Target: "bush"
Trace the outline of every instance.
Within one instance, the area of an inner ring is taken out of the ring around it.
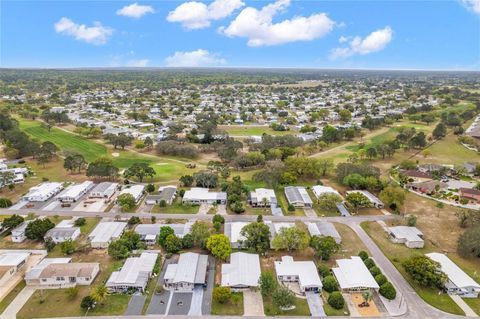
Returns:
[[[222,304],[226,303],[227,302],[231,299],[231,291],[230,287],[215,287],[212,294],[213,300]]]
[[[151,184],[147,184],[145,188],[145,191],[149,193],[153,193],[155,190],[155,185]]]
[[[365,266],[369,269],[376,266],[375,262],[372,260],[374,259],[368,258],[365,260],[364,261]]]
[[[85,296],[82,300],[80,306],[83,309],[88,309],[92,308],[95,303],[94,299],[90,296]]]
[[[166,207],[167,205],[166,201],[162,199],[159,203],[159,207]]]
[[[72,287],[70,287],[66,289],[66,292],[69,299],[74,299],[78,294],[78,287],[76,286]]]
[[[339,291],[335,291],[331,293],[328,298],[328,304],[335,309],[337,309],[338,310],[343,308],[345,304],[345,301],[342,295]]]
[[[140,218],[136,216],[132,216],[128,221],[128,224],[131,225],[139,224],[140,222]]]
[[[385,275],[381,274],[377,274],[379,275],[375,276],[375,280],[379,286],[381,286],[388,281]]]
[[[323,264],[319,264],[318,267],[318,272],[322,278],[324,278],[330,275],[330,268],[327,266]]]
[[[372,274],[373,277],[377,277],[376,276],[381,274],[382,273],[380,269],[376,266],[372,267],[369,269],[371,274]]]
[[[296,210],[295,209],[294,205],[290,204],[288,204],[288,211],[292,212]]]
[[[77,219],[76,219],[74,223],[74,224],[76,227],[80,227],[86,224],[86,219],[82,217],[81,217]]]
[[[389,282],[388,281],[386,282],[380,286],[379,293],[384,297],[390,300],[391,300],[395,299],[396,295],[396,290],[393,285]]]
[[[358,255],[363,261],[364,261],[369,258],[368,253],[364,251],[360,251]]]
[[[331,275],[329,275],[324,278],[322,282],[323,286],[323,289],[328,292],[331,293],[338,290],[338,284],[335,278]]]
[[[219,222],[217,223],[224,224],[225,222],[225,218],[222,216],[217,214],[213,216],[212,221],[214,223]]]
[[[0,208],[7,208],[11,206],[12,206],[12,201],[10,199],[4,198],[0,198]]]

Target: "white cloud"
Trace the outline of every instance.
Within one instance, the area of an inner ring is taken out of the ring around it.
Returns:
[[[211,53],[208,51],[203,49],[199,49],[194,51],[178,51],[174,53],[174,55],[170,56],[165,59],[165,63],[167,67],[200,67],[217,66],[225,64],[226,60],[222,58],[217,54]]]
[[[185,28],[191,30],[209,27],[212,20],[219,20],[228,17],[236,10],[244,6],[244,3],[240,0],[215,0],[207,6],[207,5],[201,2],[191,1],[183,3],[168,14],[167,21],[172,22],[179,22]]]
[[[325,13],[319,13],[313,14],[307,17],[298,16],[275,23],[271,21],[276,14],[285,10],[290,4],[290,0],[278,0],[275,2],[267,5],[259,10],[252,7],[248,7],[242,10],[238,16],[232,21],[228,27],[220,29],[220,32],[230,37],[244,37],[248,38],[248,46],[268,46],[300,41],[310,41],[324,36],[332,30],[335,24]]]
[[[349,38],[350,37],[342,36],[341,36],[338,41],[340,42],[338,43],[344,43],[348,42]]]
[[[74,22],[68,18],[62,17],[54,26],[56,32],[62,34],[74,37],[77,40],[83,41],[89,43],[97,45],[105,44],[113,32],[112,28],[103,26],[100,22],[94,22],[93,26],[89,27],[83,24],[78,24]]]
[[[140,5],[136,2],[130,5],[126,6],[116,11],[117,16],[118,15],[125,16],[138,19],[146,14],[150,13],[154,13],[155,11],[151,6],[145,5]]]
[[[138,60],[131,60],[127,62],[127,66],[130,67],[144,67],[148,66],[149,62],[150,62],[149,59],[142,59]]]
[[[355,54],[365,55],[383,50],[391,41],[393,36],[393,30],[388,26],[384,28],[374,31],[364,38],[357,36],[350,40],[348,47],[336,48],[332,50],[330,56],[332,59],[343,58],[351,56]],[[346,41],[350,38],[345,37],[341,37],[339,40],[341,43]]]
[[[480,15],[480,0],[460,0],[463,5],[473,12]]]

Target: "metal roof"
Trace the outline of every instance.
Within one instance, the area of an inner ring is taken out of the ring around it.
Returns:
[[[342,289],[369,288],[378,289],[379,287],[377,283],[369,271],[360,257],[356,256],[353,256],[349,259],[338,259],[336,262],[339,267],[331,268],[339,284]]]
[[[113,238],[118,238],[123,232],[128,223],[125,222],[100,222],[95,228],[89,235],[90,242],[96,242],[107,243]]]
[[[260,262],[258,254],[250,254],[242,252],[231,253],[229,264],[222,264],[222,271],[221,286],[229,286],[233,287],[238,286],[247,286],[251,287],[258,286],[258,282],[260,277]]]
[[[456,286],[460,288],[471,287],[475,287],[480,289],[480,285],[469,276],[444,254],[438,253],[430,253],[425,255],[435,261],[439,263],[442,271],[447,275],[449,280]]]

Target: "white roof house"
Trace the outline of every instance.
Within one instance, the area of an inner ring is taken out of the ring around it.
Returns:
[[[469,276],[459,267],[444,254],[438,253],[430,253],[425,255],[440,264],[441,271],[443,271],[448,277],[448,281],[445,285],[446,290],[450,294],[454,294],[459,295],[466,298],[477,298],[480,293],[480,285]]]
[[[279,233],[282,228],[290,228],[295,227],[295,224],[294,223],[282,222],[276,222],[274,223],[270,221],[266,221],[265,223],[270,229],[271,237],[272,239]]]
[[[12,277],[20,270],[21,270],[26,263],[31,253],[27,251],[2,251],[0,254],[0,287],[5,287]]]
[[[379,289],[379,286],[364,263],[360,257],[356,256],[353,256],[349,259],[340,259],[336,260],[337,265],[338,267],[332,269],[333,273],[337,280],[341,289],[349,291],[350,290],[356,290]]]
[[[294,261],[293,257],[289,256],[283,256],[281,261],[276,261],[274,262],[276,274],[280,281],[289,282],[298,282],[302,292],[309,291],[318,291],[322,289],[322,284],[316,267],[313,261]]]
[[[231,253],[229,264],[222,264],[222,269],[221,286],[226,286],[236,288],[257,287],[261,273],[259,255],[257,254],[250,254],[241,252]]]
[[[80,236],[81,230],[80,232],[80,227],[67,226],[59,225],[61,226],[58,225],[53,228],[47,231],[47,232],[44,237],[45,238],[49,238],[54,242],[57,244],[60,243],[64,242],[68,240],[72,240],[72,241],[76,239]]]
[[[105,286],[112,292],[126,292],[127,290],[134,289],[138,291],[143,292],[153,271],[158,255],[157,253],[145,252],[138,257],[131,257],[126,260],[120,271],[116,271],[112,273]]]
[[[126,188],[123,189],[119,194],[119,196],[123,194],[131,194],[137,203],[138,203],[142,196],[143,195],[145,186],[143,185],[133,185],[133,186]]]
[[[154,242],[159,234],[162,227],[169,227],[173,229],[174,233],[177,237],[182,238],[187,234],[189,234],[194,221],[190,221],[185,223],[171,224],[140,224],[135,228],[135,232],[139,234],[141,238],[141,240],[149,242]]]
[[[71,262],[71,258],[45,258],[41,261],[35,266],[26,272],[25,277],[25,278],[27,285],[30,284],[35,284],[38,282],[40,275],[42,272],[48,265],[53,264],[64,264],[69,263]]]
[[[323,194],[330,193],[335,194],[339,196],[341,196],[339,192],[333,188],[328,186],[318,185],[316,185],[312,187],[312,190],[315,196],[318,198]]]
[[[311,236],[326,236],[324,237],[330,236],[334,238],[337,243],[341,243],[341,237],[340,235],[333,224],[329,222],[307,222],[306,224],[308,228],[308,230]]]
[[[45,182],[31,188],[27,194],[23,196],[24,200],[32,202],[42,202],[46,201],[54,196],[60,192],[63,188],[62,183],[52,182]]]
[[[75,202],[78,200],[84,195],[91,189],[93,188],[94,184],[92,181],[86,181],[80,184],[75,184],[71,185],[68,187],[56,197],[59,201],[64,202]]]
[[[392,242],[397,243],[403,243],[409,248],[423,248],[424,246],[423,233],[419,229],[415,227],[403,226],[396,226],[394,227],[388,227],[389,237]]]
[[[107,248],[110,242],[119,238],[122,234],[128,223],[122,222],[100,222],[95,228],[88,236],[92,247],[95,248]]]
[[[11,238],[12,242],[14,242],[18,243],[23,242],[26,238],[25,232],[28,225],[31,221],[29,220],[30,221],[25,221],[23,222],[11,231]]]
[[[245,237],[240,234],[240,233],[243,228],[244,227],[250,223],[247,222],[229,222],[224,224],[224,233],[230,240],[230,241],[232,248],[240,248],[242,239],[243,240],[245,240]]]
[[[106,182],[102,182],[95,186],[92,190],[89,195],[90,198],[103,198],[107,200],[111,198],[115,193],[118,188],[118,183]]]
[[[275,193],[273,189],[259,188],[258,188],[254,191],[250,192],[249,199],[250,204],[255,207],[259,206],[261,207],[265,207],[263,206],[269,207],[273,205],[277,206],[277,199]]]
[[[312,207],[313,203],[305,187],[295,186],[288,186],[287,188],[286,186],[284,190],[288,203],[296,207]]]
[[[347,194],[352,193],[360,193],[367,197],[368,199],[375,208],[381,209],[384,207],[384,203],[378,198],[374,195],[368,191],[364,190],[349,190],[351,191],[346,191]]]
[[[187,252],[180,255],[179,259],[177,264],[168,264],[164,277],[164,283],[166,288],[175,290],[190,291],[197,285],[206,285],[206,276],[208,264],[208,255],[201,255],[197,253]]]
[[[181,202],[191,204],[199,204],[203,203],[214,204],[214,203],[221,204],[226,204],[227,196],[226,192],[217,192],[211,191],[207,188],[194,187],[186,191]]]

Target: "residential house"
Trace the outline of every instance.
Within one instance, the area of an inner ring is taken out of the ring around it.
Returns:
[[[135,232],[139,234],[142,241],[146,242],[147,245],[152,245],[156,243],[159,234],[162,227],[169,227],[173,229],[176,236],[182,239],[185,235],[190,233],[192,225],[194,224],[194,221],[190,221],[183,224],[182,223],[174,224],[140,224],[135,228]]]
[[[329,222],[325,222],[321,221],[323,222],[308,222],[306,223],[310,236],[322,236],[326,237],[329,236],[335,239],[336,243],[339,244],[341,243],[341,237],[340,235],[333,224]]]
[[[314,194],[317,198],[318,199],[321,195],[326,194],[333,194],[337,195],[341,197],[340,193],[338,191],[331,187],[322,185],[316,185],[312,187],[312,190]]]
[[[480,190],[479,190],[472,188],[460,188],[459,191],[459,195],[464,198],[475,201],[480,201]]]
[[[241,230],[250,223],[246,222],[228,222],[224,224],[224,234],[229,238],[232,248],[237,249],[242,248],[242,240],[245,240],[245,237],[241,235]]]
[[[93,188],[91,192],[89,194],[89,198],[102,198],[107,202],[113,197],[115,193],[118,189],[119,185],[118,183],[108,182],[101,182]]]
[[[278,280],[282,282],[298,282],[300,287],[300,291],[304,293],[308,291],[321,292],[322,287],[322,283],[318,274],[318,270],[313,261],[294,261],[293,257],[289,256],[282,256],[281,261],[275,261],[274,263],[276,275]]]
[[[237,289],[241,288],[258,287],[261,272],[259,254],[252,254],[241,252],[235,252],[230,255],[230,263],[222,264],[221,274],[222,272],[221,282],[221,286],[225,286]]]
[[[25,232],[28,225],[31,221],[25,221],[23,222],[11,231],[11,238],[12,242],[20,243],[24,241],[26,238]]]
[[[19,271],[23,268],[31,254],[30,252],[14,251],[9,252],[4,250],[0,252],[0,287],[4,287],[11,278]]]
[[[176,186],[165,186],[159,188],[159,194],[150,194],[146,196],[145,203],[148,205],[152,205],[159,204],[163,199],[167,205],[171,205],[173,202],[176,196],[177,188]]]
[[[209,204],[226,204],[227,196],[226,192],[217,192],[211,191],[207,188],[201,188],[195,187],[186,191],[183,197],[182,202],[186,204],[200,204],[204,203]]]
[[[177,291],[192,291],[197,286],[205,286],[206,284],[208,261],[208,255],[201,255],[197,253],[187,252],[180,255],[179,259],[177,264],[168,264],[164,277],[164,285],[166,289]]]
[[[256,207],[269,207],[273,206],[276,207],[277,205],[277,199],[275,193],[273,189],[258,188],[254,191],[250,192],[248,200],[251,206]]]
[[[432,180],[430,181],[421,182],[415,183],[416,182],[407,184],[407,187],[415,191],[417,191],[421,193],[430,195],[443,190],[447,189],[448,185],[449,184],[436,180]]]
[[[129,257],[125,262],[121,269],[121,270],[113,272],[107,281],[106,286],[110,292],[124,293],[128,291],[133,291],[144,292],[149,279],[152,275],[153,271],[159,253],[145,252],[137,257]]]
[[[353,256],[349,259],[337,259],[336,261],[337,267],[331,269],[339,285],[341,290],[346,292],[351,291],[363,291],[372,289],[375,290],[379,289],[379,285],[375,280],[361,258],[357,256]]]
[[[125,229],[128,223],[122,222],[100,222],[95,228],[88,236],[92,248],[108,248],[108,245],[113,241],[117,239],[121,236]]]
[[[119,194],[120,197],[123,194],[128,194],[132,195],[136,203],[138,203],[142,197],[144,193],[145,186],[143,185],[134,185],[127,188],[124,188]]]
[[[86,181],[80,184],[75,184],[71,185],[68,187],[56,197],[60,202],[69,203],[77,202],[77,201],[91,189],[92,189],[94,185],[92,181]]]
[[[296,207],[301,207],[299,208],[308,207],[312,207],[313,203],[305,187],[295,186],[289,186],[284,188],[284,190],[288,203]]]
[[[425,255],[440,264],[440,269],[448,276],[448,280],[445,284],[445,288],[448,294],[461,296],[463,298],[478,298],[480,293],[480,285],[475,281],[468,275],[459,267],[444,254],[438,253],[430,253]]]
[[[27,194],[23,196],[23,200],[31,202],[44,202],[56,195],[63,189],[63,184],[55,182],[45,182],[31,188]]]
[[[403,226],[396,226],[394,227],[389,227],[387,228],[390,240],[395,243],[402,243],[409,248],[423,248],[424,246],[423,234],[420,230],[415,227]]]
[[[367,197],[371,204],[376,208],[380,209],[384,208],[384,203],[374,195],[368,191],[364,190],[351,190],[346,192],[347,194],[352,193],[360,193]]]
[[[49,238],[56,244],[64,242],[68,240],[76,240],[80,235],[80,227],[74,227],[73,220],[63,220],[57,225],[53,228],[47,231],[44,237],[45,239]]]

